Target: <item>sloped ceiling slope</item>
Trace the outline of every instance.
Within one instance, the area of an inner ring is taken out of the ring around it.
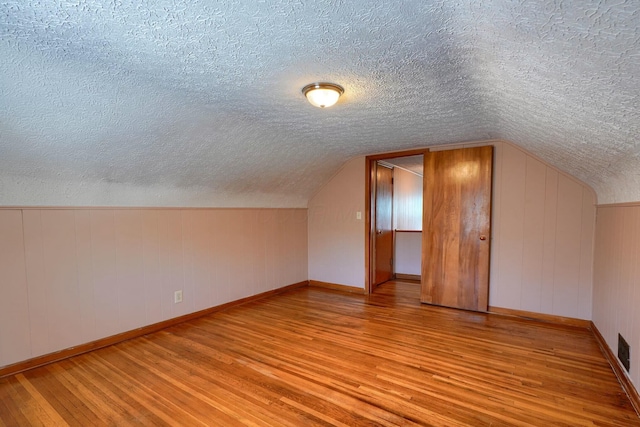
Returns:
[[[0,6],[0,205],[266,206],[302,206],[346,159],[359,155],[470,140],[497,138],[511,140],[594,187],[602,203],[640,200],[640,4],[635,1],[479,1],[475,0],[403,1],[253,1],[103,0],[72,1],[4,0]],[[345,86],[346,93],[335,107],[323,111],[307,104],[300,91],[306,83],[328,80]]]

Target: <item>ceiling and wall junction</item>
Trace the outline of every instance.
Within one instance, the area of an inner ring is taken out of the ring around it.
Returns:
[[[640,132],[640,6],[636,2],[603,0],[530,2],[526,1],[312,1],[275,0],[270,2],[123,0],[57,1],[10,0],[0,3],[0,205],[231,206],[306,207],[310,197],[349,159],[360,155],[471,140],[507,139],[594,187],[600,204],[640,200],[640,163],[638,143]],[[339,82],[346,90],[338,105],[326,110],[314,108],[305,101],[300,88],[313,81]]]

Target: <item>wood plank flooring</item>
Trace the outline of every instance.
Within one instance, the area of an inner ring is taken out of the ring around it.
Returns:
[[[316,426],[640,426],[640,421],[589,331],[576,328],[560,327],[518,319],[419,305],[419,285],[394,281],[381,286],[373,296],[348,294],[322,288],[302,288],[226,310],[136,339],[0,380],[0,425],[14,426],[37,425],[113,425]]]

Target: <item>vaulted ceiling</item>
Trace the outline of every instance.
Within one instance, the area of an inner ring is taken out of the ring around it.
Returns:
[[[142,0],[4,0],[0,8],[0,205],[302,206],[345,161],[354,156],[454,142],[497,138],[510,140],[594,187],[600,203],[640,201],[640,3],[627,0],[536,1],[420,0],[403,1],[285,0],[255,1]],[[345,94],[337,105],[324,111],[308,104],[299,90],[307,83],[326,80],[345,86]]]

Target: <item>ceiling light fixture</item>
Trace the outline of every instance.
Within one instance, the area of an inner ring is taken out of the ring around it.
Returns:
[[[321,82],[323,83],[314,83],[306,85],[302,90],[302,92],[310,103],[315,106],[321,108],[330,107],[336,103],[341,95],[344,93],[344,89],[340,86],[336,84]]]

